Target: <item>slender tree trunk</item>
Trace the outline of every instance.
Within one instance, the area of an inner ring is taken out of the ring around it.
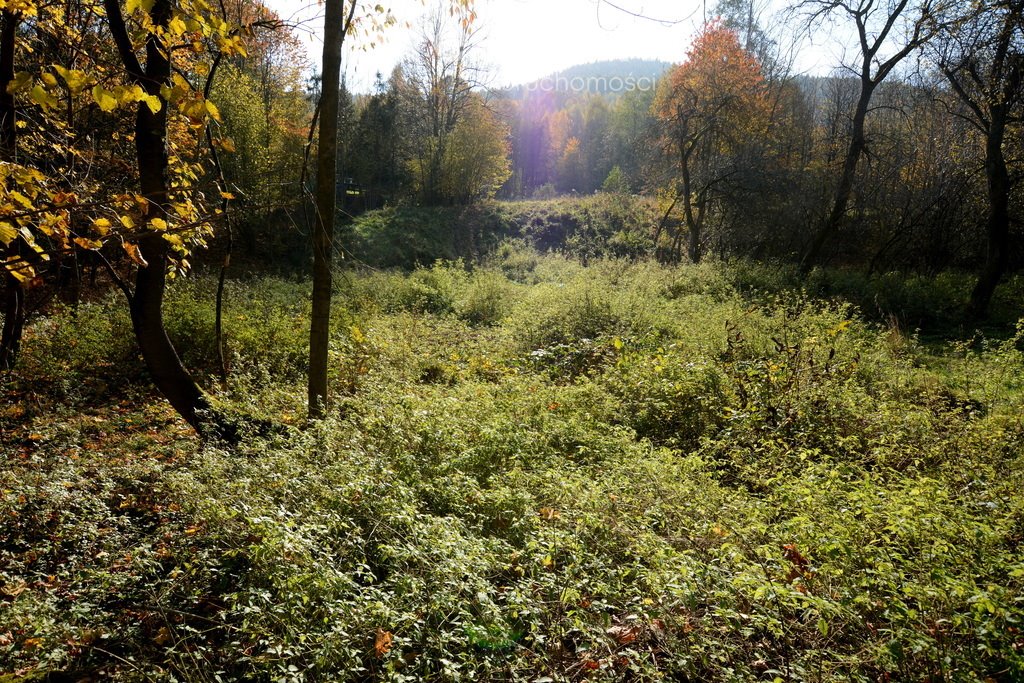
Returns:
[[[700,221],[695,215],[694,211],[692,191],[692,183],[689,164],[689,153],[684,150],[681,157],[682,193],[685,220],[688,233],[688,255],[692,263],[699,263],[701,258],[700,245]]]
[[[12,163],[16,157],[16,112],[14,95],[8,92],[8,86],[14,78],[14,64],[16,29],[20,19],[20,15],[4,10],[0,13],[0,69],[0,116],[0,159]]]
[[[986,158],[985,165],[989,203],[989,211],[986,223],[987,249],[985,265],[971,294],[967,312],[969,319],[979,320],[986,318],[992,297],[1008,265],[1009,249],[1009,199],[1011,182],[1003,151],[1006,122],[1006,107],[993,107],[992,120],[986,141]]]
[[[800,271],[805,275],[818,263],[824,246],[839,231],[847,210],[852,193],[858,163],[866,147],[865,125],[866,117],[875,84],[866,78],[862,80],[861,91],[852,122],[851,138],[849,143],[830,212],[813,237],[801,260]]]
[[[4,323],[0,337],[0,371],[12,369],[15,365],[20,348],[20,343],[26,316],[25,305],[25,290],[21,283],[10,274],[5,274],[6,286],[4,309]]]
[[[706,199],[703,197],[698,201],[696,214],[693,218],[693,226],[689,232],[688,255],[692,263],[697,264],[701,262],[703,254],[701,244],[706,205]]]
[[[4,10],[0,16],[2,23],[0,27],[0,160],[13,163],[16,158],[16,113],[14,96],[6,91],[14,76],[14,61],[16,29],[21,16]],[[5,271],[4,323],[0,337],[0,370],[8,370],[14,367],[20,348],[20,343],[26,316],[25,303],[25,287],[21,281]],[[5,250],[4,259],[18,256],[20,240],[16,238]]]
[[[162,317],[162,306],[166,283],[166,273],[169,263],[169,245],[160,234],[148,232],[138,242],[140,253],[146,264],[137,269],[134,293],[130,300],[130,315],[141,354],[157,388],[185,420],[201,435],[217,429],[212,416],[202,414],[211,409],[208,399],[185,368],[167,334]],[[144,70],[134,55],[118,1],[105,0],[108,20],[127,70],[148,94],[160,97],[162,106],[155,114],[143,102],[138,105],[135,126],[135,141],[141,193],[148,201],[146,220],[167,216],[168,193],[166,137],[168,104],[160,95],[160,89],[170,80],[171,66],[165,47],[156,35],[149,35],[146,44],[146,62]],[[171,16],[171,0],[155,0],[151,12],[151,18],[156,29],[166,28]]]
[[[311,418],[324,417],[328,401],[328,366],[332,276],[331,268],[336,209],[337,145],[341,51],[347,26],[351,19],[356,3],[352,2],[349,20],[345,21],[344,0],[327,0],[326,7],[320,106],[320,118],[317,155],[316,214],[312,238],[313,258],[312,308],[310,332],[310,357],[308,383],[308,411]]]
[[[213,140],[211,126],[207,123],[204,133],[221,196],[221,211],[224,221],[226,236],[225,254],[220,268],[215,300],[215,335],[221,381],[222,387],[226,387],[229,373],[223,330],[223,307],[225,283],[232,256],[234,240],[230,210],[230,195],[217,148]],[[223,54],[219,53],[211,66],[204,89],[204,98],[209,98]]]

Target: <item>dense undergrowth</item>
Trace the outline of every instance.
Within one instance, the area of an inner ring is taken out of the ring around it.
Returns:
[[[781,271],[740,264],[669,268],[641,261],[591,259],[589,266],[510,243],[482,268],[439,264],[404,275],[372,272],[339,275],[332,347],[333,416],[319,425],[303,423],[307,284],[267,278],[229,283],[226,323],[233,375],[225,388],[213,381],[211,282],[198,277],[174,285],[168,306],[169,327],[190,366],[208,373],[217,400],[231,410],[293,426],[287,435],[247,439],[235,450],[197,442],[146,387],[121,303],[113,299],[40,319],[29,329],[22,362],[0,396],[0,681],[30,680],[747,681],[1014,681],[1024,679],[1024,404],[1024,327],[924,344],[904,327],[868,322],[855,306],[794,292]]]

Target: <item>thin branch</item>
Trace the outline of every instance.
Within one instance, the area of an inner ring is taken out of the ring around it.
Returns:
[[[94,253],[100,260],[111,279],[118,288],[122,291],[130,305],[134,299],[134,294],[131,289],[121,276],[118,274],[104,254],[100,250],[95,250]]]

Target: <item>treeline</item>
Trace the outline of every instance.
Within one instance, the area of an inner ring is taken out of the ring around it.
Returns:
[[[655,82],[656,65],[639,62],[584,67],[506,91],[487,92],[473,60],[474,34],[464,31],[445,50],[441,20],[431,26],[416,54],[378,82],[374,94],[348,98],[340,181],[359,188],[359,209],[397,204],[438,205],[469,203],[482,198],[539,198],[604,191],[637,193],[657,198],[662,216],[652,228],[656,254],[663,259],[699,261],[705,255],[792,259],[806,272],[820,264],[853,266],[875,272],[901,268],[933,274],[949,268],[977,269],[982,275],[968,312],[982,317],[997,281],[1022,263],[1020,182],[1023,46],[1021,2],[908,2],[885,8],[869,2],[803,3],[787,17],[816,27],[835,21],[861,39],[861,51],[829,77],[795,76],[778,38],[772,38],[747,0],[722,0],[718,18],[705,26],[681,61]]]

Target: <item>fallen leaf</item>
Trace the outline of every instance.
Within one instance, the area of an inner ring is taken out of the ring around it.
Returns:
[[[376,634],[374,647],[375,653],[378,658],[382,658],[391,650],[393,642],[393,637],[391,633],[382,629],[378,628]]]
[[[616,625],[606,629],[606,634],[612,638],[621,645],[629,644],[636,641],[641,631],[641,627],[637,625]]]
[[[158,645],[164,645],[172,640],[172,635],[170,629],[166,626],[162,626],[152,640]]]

